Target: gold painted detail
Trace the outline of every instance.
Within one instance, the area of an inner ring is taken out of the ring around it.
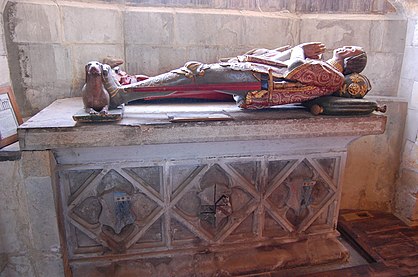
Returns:
[[[252,91],[247,93],[246,98],[246,103],[252,103],[250,102],[254,99],[260,99],[264,97],[266,96],[264,95],[268,94],[268,91],[266,90],[260,90],[258,91]]]
[[[349,77],[351,81],[355,83],[359,83],[359,82],[363,81],[360,75],[358,74],[353,74]]]
[[[329,60],[328,63],[338,71],[342,73],[344,71],[343,68],[343,67],[340,62],[336,61],[333,59]]]
[[[298,82],[294,82],[282,81],[280,82],[274,82],[273,87],[274,85],[274,90],[288,89],[290,88],[294,89],[306,87],[306,85],[304,85]]]
[[[357,98],[361,98],[363,97],[370,91],[371,87],[370,81],[363,75],[356,73],[352,73],[354,74],[347,75],[344,83],[338,94],[340,96],[352,98],[353,97]]]
[[[348,87],[348,92],[353,95],[355,95],[359,94],[363,95],[363,93],[362,93],[364,90],[365,86],[360,86],[359,84],[355,83],[351,83]]]

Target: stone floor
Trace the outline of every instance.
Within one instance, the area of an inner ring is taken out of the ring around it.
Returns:
[[[301,267],[285,271],[269,272],[259,274],[247,275],[244,277],[293,277],[297,276],[310,277],[321,277],[350,276],[354,277],[373,276],[397,277],[402,276],[418,276],[418,227],[410,227],[391,214],[377,211],[360,211],[344,210],[340,212],[339,225],[338,229],[342,234],[341,240],[350,252],[351,256],[347,263],[341,264],[334,264],[311,267]]]

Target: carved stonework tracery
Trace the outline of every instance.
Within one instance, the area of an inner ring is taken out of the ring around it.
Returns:
[[[291,228],[289,231],[306,229],[318,212],[334,195],[335,191],[335,186],[325,181],[324,178],[330,181],[328,174],[333,172],[323,170],[321,165],[313,160],[304,160],[294,163],[282,164],[283,170],[277,175],[269,181],[269,188],[275,188],[271,192],[267,199],[276,208],[271,211],[276,214],[276,216],[283,219],[283,223]]]
[[[323,228],[332,230],[332,208],[338,181],[337,174],[339,157],[315,159],[311,158],[279,160],[260,158],[249,160],[221,159],[214,164],[207,161],[184,163],[162,163],[150,166],[139,166],[114,167],[107,165],[104,169],[61,170],[61,186],[68,186],[64,197],[68,212],[66,215],[67,227],[74,235],[73,255],[80,253],[90,253],[96,256],[104,255],[109,250],[118,253],[152,251],[168,245],[173,248],[193,247],[215,243],[228,243],[261,241],[271,238],[282,238],[292,232],[309,232],[314,228]]]
[[[71,179],[71,176],[78,176],[75,180],[79,180],[79,176],[87,176],[87,180],[83,185],[79,186],[79,190],[75,191],[77,198],[70,195],[69,199],[74,201],[69,203],[70,209],[69,216],[74,225],[84,231],[90,237],[94,239],[105,247],[117,252],[124,252],[128,247],[134,243],[137,235],[145,225],[144,221],[149,220],[157,209],[158,205],[143,193],[129,181],[120,173],[113,169],[106,171],[102,171],[102,174],[96,174],[95,178],[90,178],[91,174],[68,175]]]

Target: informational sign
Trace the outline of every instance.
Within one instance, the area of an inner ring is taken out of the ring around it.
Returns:
[[[12,107],[10,99],[8,94],[1,94],[0,97],[0,139],[6,138],[17,134],[18,121]]]
[[[17,141],[17,130],[18,126],[22,123],[22,120],[19,112],[17,108],[16,102],[14,97],[13,92],[10,86],[5,87],[0,87],[0,148]]]

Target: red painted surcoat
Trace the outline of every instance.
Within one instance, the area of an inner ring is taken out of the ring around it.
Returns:
[[[250,109],[256,109],[271,106],[295,103],[299,103],[322,96],[329,95],[339,90],[344,81],[344,76],[332,66],[325,62],[318,60],[307,60],[306,62],[290,71],[287,71],[287,68],[280,68],[268,67],[264,65],[252,65],[252,71],[269,74],[270,81],[267,89],[248,92],[244,100],[240,103],[240,107]],[[280,81],[276,81],[278,77]]]

